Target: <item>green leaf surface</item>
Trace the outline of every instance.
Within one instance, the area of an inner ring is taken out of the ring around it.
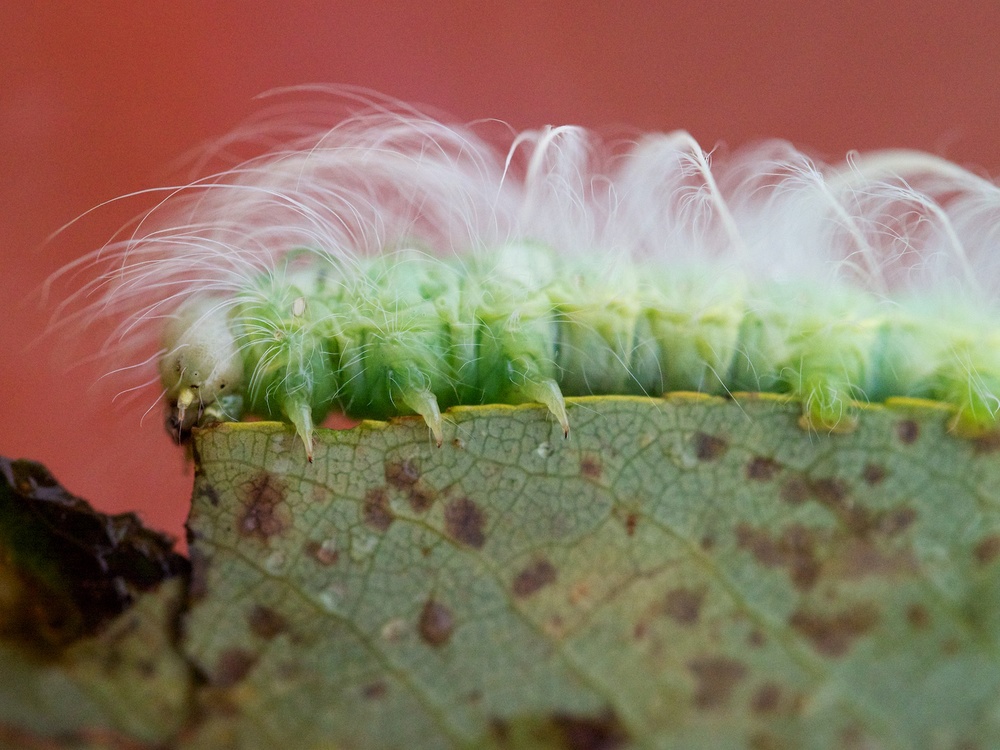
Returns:
[[[796,426],[802,408],[774,398],[717,399],[677,396],[664,400],[609,398],[568,399],[572,428],[568,440],[540,407],[459,408],[449,413],[444,447],[437,448],[418,419],[318,434],[312,465],[291,429],[272,423],[222,425],[196,434],[197,479],[190,522],[193,578],[181,649],[207,680],[198,692],[198,721],[177,742],[188,748],[655,747],[698,748],[987,748],[1000,746],[1000,440],[963,440],[947,434],[947,411],[911,400],[866,409],[852,434],[811,434]]]

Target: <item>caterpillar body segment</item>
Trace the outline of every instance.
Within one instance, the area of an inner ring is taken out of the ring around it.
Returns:
[[[643,302],[643,328],[647,327],[653,343],[645,343],[645,348],[656,352],[655,365],[647,368],[652,378],[642,381],[642,392],[648,396],[676,390],[723,394],[731,391],[730,374],[734,360],[740,350],[740,333],[748,302],[745,281],[729,273],[711,275],[703,268],[674,271],[652,268],[642,274],[646,278],[640,298]]]
[[[444,411],[457,404],[541,403],[568,434],[565,397],[596,394],[651,395],[680,390],[719,394],[750,390],[787,394],[802,402],[802,427],[819,431],[851,430],[859,416],[858,404],[908,396],[942,400],[953,407],[953,431],[971,436],[996,429],[1000,408],[1000,187],[941,158],[904,150],[855,155],[839,166],[827,166],[776,140],[730,155],[706,153],[687,132],[648,134],[631,141],[605,142],[580,127],[561,127],[507,134],[507,147],[497,148],[473,126],[452,126],[382,100],[325,130],[295,123],[264,134],[279,144],[269,153],[191,185],[173,189],[122,238],[88,259],[100,272],[65,305],[88,299],[76,316],[112,323],[109,348],[136,349],[131,361],[143,363],[162,342],[160,369],[171,431],[180,438],[194,425],[251,414],[293,423],[310,456],[313,427],[335,409],[365,419],[418,413],[439,445],[444,438]]]
[[[755,303],[743,317],[737,351],[729,377],[733,390],[787,393],[802,399],[803,405],[802,427],[822,431],[844,431],[854,428],[857,402],[869,401],[870,382],[875,375],[880,310],[874,298],[857,290],[771,282],[754,292]]]
[[[461,327],[460,302],[460,278],[452,269],[441,267],[424,254],[409,250],[401,253],[390,263],[387,257],[377,257],[354,285],[352,299],[323,325],[337,343],[340,384],[336,397],[339,408],[350,415],[384,418],[400,414],[420,414],[426,420],[438,444],[444,439],[438,395],[455,404],[461,385],[454,380],[456,354],[471,352],[469,337],[472,332]]]
[[[951,424],[956,433],[974,437],[996,429],[1000,409],[1000,338],[995,331],[984,332],[974,337],[964,330],[960,332],[953,332],[949,338],[950,345],[945,366],[940,368],[932,375],[930,388],[933,397],[955,406],[956,412]]]
[[[333,341],[327,337],[318,322],[330,317],[329,303],[336,303],[337,291],[327,300],[323,274],[310,274],[298,269],[298,273],[280,273],[267,276],[238,298],[232,314],[232,330],[234,342],[244,361],[244,372],[249,373],[244,402],[246,410],[259,415],[292,423],[305,444],[307,454],[312,460],[312,433],[315,424],[326,417],[338,388],[336,377]]]

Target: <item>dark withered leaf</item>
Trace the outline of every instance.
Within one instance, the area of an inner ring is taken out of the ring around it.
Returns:
[[[32,461],[0,458],[0,575],[10,598],[14,596],[20,605],[0,608],[0,637],[14,638],[46,648],[68,644],[79,637],[96,632],[101,625],[126,610],[139,592],[148,591],[170,576],[188,575],[188,561],[172,549],[172,540],[143,526],[134,513],[108,515],[95,511],[88,502],[65,490],[45,467]]]

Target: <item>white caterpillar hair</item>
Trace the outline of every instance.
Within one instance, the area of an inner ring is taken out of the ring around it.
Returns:
[[[488,262],[489,271],[532,289],[550,288],[564,274],[588,274],[605,284],[578,288],[619,298],[640,294],[640,278],[651,264],[674,278],[698,278],[684,302],[689,323],[740,291],[731,347],[751,361],[747,367],[789,369],[786,361],[769,350],[754,360],[739,328],[755,313],[763,326],[816,326],[793,309],[802,305],[829,320],[809,335],[829,337],[844,309],[863,308],[863,320],[892,327],[893,310],[903,310],[901,330],[944,316],[951,327],[991,348],[998,340],[996,306],[1000,277],[1000,189],[991,181],[931,154],[901,150],[852,155],[834,167],[809,157],[782,141],[772,141],[730,154],[709,153],[683,130],[609,142],[580,127],[562,126],[513,133],[494,122],[455,125],[386,99],[349,96],[356,111],[330,127],[287,115],[260,120],[216,145],[219,154],[251,141],[268,145],[266,153],[186,185],[162,189],[162,199],[123,235],[61,272],[60,277],[82,273],[86,280],[59,310],[61,324],[109,324],[107,349],[148,383],[159,360],[178,349],[178,332],[163,344],[165,321],[182,319],[193,329],[216,313],[239,329],[234,357],[254,350],[248,320],[273,334],[286,323],[261,322],[261,312],[247,313],[247,292],[268,280],[268,295],[292,285],[286,313],[293,318],[317,307],[318,285],[286,270],[302,252],[323,266],[325,295],[380,300],[380,312],[396,316],[403,299],[385,303],[391,272],[370,270],[376,260],[420,254],[439,260],[461,276]],[[190,425],[195,404],[199,415],[220,396],[200,379],[201,397],[166,371],[192,368],[183,358],[164,367],[163,385],[178,431]],[[247,363],[246,381],[264,389],[255,409],[293,421],[308,444],[313,421],[292,415],[265,376],[273,351]],[[421,413],[440,441],[440,422],[425,396],[443,400],[432,374],[424,373],[429,384],[388,394],[401,413]],[[931,362],[914,375],[915,386],[883,386],[888,395],[927,395],[948,400],[942,365]],[[993,416],[997,410],[989,359],[960,362]],[[330,333],[334,370],[371,363],[371,348],[354,351]],[[344,375],[323,391],[324,409],[343,407],[365,416],[365,405],[346,396]],[[956,350],[955,338],[933,346],[922,338],[911,346],[939,359]],[[722,390],[746,386],[746,378],[727,375],[729,364],[711,363]],[[865,398],[880,390],[849,370],[850,398]],[[313,416],[317,416],[316,373],[310,371],[296,388],[308,391]],[[515,392],[518,400],[543,400],[567,428],[564,415],[535,389]],[[675,385],[660,357],[653,366],[663,376],[651,387]],[[383,332],[421,323],[397,318],[382,322]],[[702,341],[725,361],[722,339]],[[323,320],[342,320],[350,311],[326,309]],[[886,366],[911,367],[913,350]],[[825,395],[787,386],[806,401]],[[179,313],[192,304],[199,310],[194,323]],[[630,358],[639,338],[613,354]],[[556,373],[569,367],[554,354]],[[690,387],[713,390],[700,380]],[[595,328],[582,317],[575,324]]]

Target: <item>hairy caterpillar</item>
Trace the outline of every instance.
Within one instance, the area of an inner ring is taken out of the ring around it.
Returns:
[[[769,142],[724,158],[711,157],[686,132],[652,134],[612,144],[579,127],[552,127],[515,134],[499,147],[472,126],[449,125],[411,109],[374,102],[330,129],[303,127],[267,131],[277,145],[266,154],[212,177],[175,189],[126,236],[76,264],[100,271],[71,301],[86,304],[78,315],[116,321],[111,347],[161,347],[152,358],[135,355],[138,369],[157,358],[170,429],[180,438],[194,425],[253,414],[292,423],[311,458],[313,426],[335,409],[360,418],[420,414],[439,445],[443,438],[442,410],[456,404],[541,402],[568,434],[566,395],[752,391],[787,393],[803,402],[802,426],[819,430],[850,430],[858,403],[903,395],[939,399],[954,407],[953,429],[975,435],[995,428],[1000,410],[1000,331],[994,305],[1000,268],[1000,187],[943,159],[919,152],[889,151],[854,156],[836,168],[814,161],[783,142]]]

